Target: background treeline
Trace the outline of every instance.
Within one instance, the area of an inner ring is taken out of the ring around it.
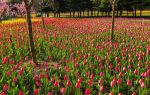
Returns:
[[[55,17],[60,17],[64,14],[71,17],[81,17],[85,16],[89,17],[94,16],[111,16],[112,12],[111,14],[112,9],[111,4],[111,0],[35,0],[34,3],[33,7],[35,11],[37,14],[37,16],[41,16],[41,13],[42,11],[44,15],[48,17],[51,15]],[[117,0],[117,2],[115,6],[116,14],[114,15],[119,16],[135,16],[133,17],[140,16],[150,16],[150,10],[149,12],[150,6],[150,0]],[[18,2],[23,0],[8,0],[12,3]],[[39,6],[39,2],[41,3]]]
[[[55,17],[60,17],[61,14],[59,13],[68,13],[68,16],[72,17],[79,16],[77,17],[86,16],[110,16],[111,14],[111,0],[45,0],[44,3],[44,7],[42,9],[43,12],[48,14],[45,16],[49,16],[49,12],[55,13],[54,14]],[[128,16],[142,16],[142,14],[150,14],[149,11],[145,12],[142,12],[142,11],[150,9],[150,0],[118,0],[116,6],[116,16],[124,16],[125,13],[127,17]],[[40,10],[36,10],[37,12]]]

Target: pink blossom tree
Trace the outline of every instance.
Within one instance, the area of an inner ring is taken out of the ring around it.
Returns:
[[[7,6],[6,2],[0,2],[0,23],[2,20],[3,15],[4,16],[7,11],[8,6]]]

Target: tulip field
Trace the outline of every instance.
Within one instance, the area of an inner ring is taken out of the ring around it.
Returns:
[[[128,18],[116,18],[115,26],[115,30],[114,41],[110,41],[111,29],[111,18],[105,18],[83,18],[82,19],[76,18],[45,18],[46,29],[43,29],[42,26],[41,18],[37,18],[37,19],[33,21],[33,29],[34,39],[38,63],[40,65],[38,66],[31,61],[31,55],[29,43],[28,31],[26,26],[26,22],[15,21],[15,22],[0,23],[0,95],[150,95],[150,19]]]

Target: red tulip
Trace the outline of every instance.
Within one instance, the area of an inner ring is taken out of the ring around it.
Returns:
[[[80,65],[77,63],[75,63],[75,67],[78,67]]]
[[[117,84],[120,85],[121,84],[121,80],[120,77],[117,81]]]
[[[90,76],[89,75],[88,71],[87,73],[86,71],[86,77]]]
[[[119,75],[119,77],[122,77],[122,72],[120,72]]]
[[[34,78],[35,82],[37,79],[37,77],[35,75]]]
[[[36,85],[39,86],[40,86],[40,82],[38,81],[36,81]]]
[[[100,86],[100,91],[103,92],[104,90],[104,86]]]
[[[11,59],[9,63],[11,64],[14,64],[14,61],[12,60]]]
[[[123,67],[123,71],[126,72],[126,67]]]
[[[132,95],[137,95],[134,91]]]
[[[102,72],[100,72],[100,76],[103,76],[105,74]]]
[[[113,92],[110,92],[109,95],[114,95]]]
[[[139,83],[142,84],[143,80],[141,79],[140,78]]]
[[[51,80],[52,83],[56,82],[55,81],[54,77],[52,77]]]
[[[39,77],[40,80],[43,76],[40,72]]]
[[[134,71],[134,74],[138,75],[136,74],[138,74],[138,70],[136,68]]]
[[[66,89],[65,88],[61,88],[60,91],[63,95],[66,91]]]
[[[85,92],[85,94],[89,95],[91,93],[89,88],[87,88]]]
[[[64,80],[68,80],[68,79],[67,75],[64,75]]]
[[[58,81],[55,81],[54,86],[58,86],[59,85]]]
[[[92,80],[88,80],[88,85],[91,86],[92,84]]]
[[[67,85],[68,87],[71,86],[71,83],[69,79],[67,82]]]
[[[82,79],[80,78],[78,78],[78,82],[81,83],[82,81]]]
[[[120,95],[122,95],[122,93],[117,94]]]
[[[14,76],[13,82],[15,83],[17,80],[16,76],[15,78]]]
[[[110,85],[112,88],[115,84],[115,82],[113,81],[111,81]]]
[[[7,91],[8,89],[8,85],[5,84],[3,87],[3,91]]]
[[[66,72],[69,72],[69,68],[70,67],[66,66],[65,67]]]
[[[8,59],[9,58],[6,57],[2,58],[2,63],[5,64],[6,64],[6,63]]]
[[[94,78],[94,74],[91,74],[90,77],[90,79],[93,79]]]
[[[34,92],[34,94],[38,94],[39,90],[37,89],[35,89]]]
[[[144,82],[143,82],[140,84],[143,89],[144,87]]]
[[[131,84],[130,80],[127,80],[127,86],[130,86]]]
[[[76,84],[76,88],[80,88],[80,82],[77,82]]]
[[[11,72],[9,70],[6,72],[6,74],[9,78],[11,74]]]
[[[60,68],[59,67],[59,64],[58,63],[55,65],[56,69]]]
[[[1,92],[3,93],[0,93],[0,95],[6,95],[5,92]]]
[[[52,95],[51,91],[50,93],[49,91],[47,95]]]
[[[100,86],[102,84],[103,80],[101,78],[99,81]]]
[[[23,91],[19,91],[18,95],[24,95]]]

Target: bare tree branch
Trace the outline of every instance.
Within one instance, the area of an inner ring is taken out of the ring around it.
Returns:
[[[29,5],[30,9],[33,4],[33,1],[35,0],[30,0]]]
[[[32,4],[33,6],[33,1],[35,0],[23,0],[27,8],[31,8]]]

